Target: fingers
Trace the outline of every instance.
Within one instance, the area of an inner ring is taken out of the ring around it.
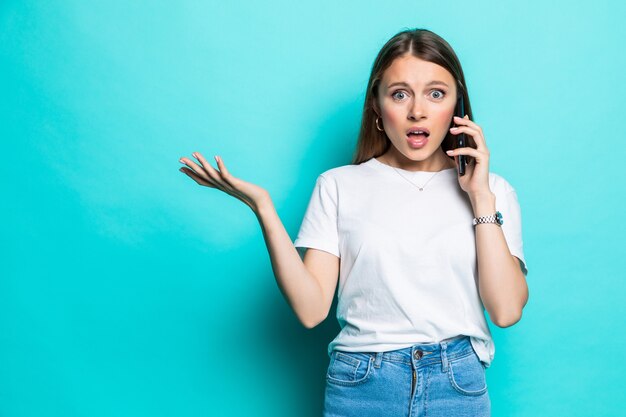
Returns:
[[[185,164],[192,168],[185,167],[180,170],[189,176],[193,179],[199,184],[208,186],[212,188],[222,189],[216,181],[211,178],[203,167],[199,166],[191,160],[183,157],[179,161],[184,164]]]
[[[180,159],[180,162],[186,165],[192,169],[198,176],[202,177],[205,181],[212,182],[212,179],[205,169],[197,164],[189,158],[184,158],[184,157]]]
[[[199,152],[195,152],[194,156],[199,159],[203,166],[207,169],[211,176],[217,182],[224,188],[228,190],[230,193],[235,194],[237,193],[235,188],[230,180],[230,175],[226,169],[220,157],[216,156],[215,159],[217,161],[219,170],[214,169]]]
[[[215,158],[217,162],[219,168],[223,179],[232,186],[235,187],[235,184],[233,184],[233,178],[229,172],[220,156],[216,156]]]
[[[450,128],[450,132],[454,135],[457,135],[461,133],[465,133],[471,137],[476,145],[476,149],[481,150],[485,150],[487,149],[485,141],[481,133],[473,128],[468,126],[459,126],[457,127]]]
[[[200,163],[202,167],[202,173],[206,175],[210,181],[218,185],[219,185],[221,181],[219,178],[219,175],[215,170],[206,160],[199,152],[194,152],[193,155]]]
[[[207,186],[212,188],[216,188],[215,186],[204,179],[198,175],[193,171],[189,168],[183,167],[184,168],[180,168],[180,171],[186,174],[191,177],[194,181],[200,185],[202,185]]]
[[[454,121],[458,126],[455,128],[451,128],[451,133],[456,134],[463,132],[470,134],[476,143],[478,148],[486,147],[486,141],[484,137],[484,133],[481,127],[474,122],[470,120],[468,115],[465,115],[463,119],[457,116],[454,116]]]
[[[479,136],[479,132],[475,129],[473,127],[467,126],[458,126],[450,128],[450,132],[455,135],[460,133],[463,132],[469,134],[473,137],[475,138]]]
[[[221,178],[232,187],[233,190],[232,195],[238,198],[249,206],[249,207],[254,209],[256,203],[255,197],[258,201],[258,195],[264,191],[255,185],[247,182],[230,174],[221,156],[215,156],[218,166],[220,170]]]
[[[472,164],[473,158],[468,158],[470,157],[466,158],[466,164],[465,166],[466,170],[470,169],[472,168]],[[460,169],[459,160],[459,155],[455,155],[454,157],[456,168],[457,173],[459,173]]]
[[[478,150],[470,147],[461,147],[463,148],[458,148],[446,151],[447,154],[451,156],[455,156],[455,160],[456,160],[456,156],[461,155],[468,155],[472,156],[477,157],[481,156],[481,151]]]
[[[466,172],[471,174],[473,172],[475,159],[467,155],[466,160],[466,164],[465,166]],[[459,155],[460,155],[464,153],[459,153],[454,155],[454,158],[457,175],[460,171],[459,160]],[[451,153],[447,151],[448,155],[451,155]],[[462,149],[466,149],[464,148],[459,148]],[[472,149],[474,148],[469,148]]]
[[[203,185],[209,183],[212,188],[216,188],[242,200],[246,196],[238,190],[233,183],[239,180],[233,178],[226,168],[221,158],[216,156],[216,160],[221,171],[216,170],[199,152],[194,152],[193,156],[197,158],[201,165],[200,166],[186,158],[181,158],[180,161],[192,167],[194,169],[189,169],[187,173],[195,180],[201,179]]]
[[[213,188],[216,188],[226,192],[232,192],[232,189],[220,178],[220,174],[196,151],[193,155],[201,161],[201,165],[196,164],[195,162],[190,159],[186,158],[181,158],[180,161],[185,164],[191,167],[195,174],[206,182],[212,184]]]
[[[464,125],[472,127],[482,133],[482,130],[479,125],[477,125],[474,121],[470,120],[468,115],[465,115],[463,119],[457,116],[454,116],[454,122],[459,125]]]
[[[194,152],[192,155],[197,158],[203,167],[207,172],[208,174],[209,170],[209,169],[213,169],[213,168],[199,152]]]

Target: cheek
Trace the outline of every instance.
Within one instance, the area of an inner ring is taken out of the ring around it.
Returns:
[[[434,116],[437,124],[447,127],[451,125],[453,121],[454,112],[454,108],[450,108],[449,110],[443,111],[439,113]]]
[[[385,108],[382,113],[382,115],[388,126],[396,125],[401,122],[402,117],[399,112],[395,112],[387,108]]]

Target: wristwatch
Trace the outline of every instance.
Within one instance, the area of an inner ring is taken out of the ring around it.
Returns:
[[[473,224],[474,226],[480,223],[494,223],[500,226],[503,224],[502,215],[499,211],[496,211],[496,213],[492,215],[488,216],[484,216],[478,217],[473,219]]]

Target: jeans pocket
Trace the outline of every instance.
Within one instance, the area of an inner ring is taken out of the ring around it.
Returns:
[[[451,385],[456,391],[464,395],[471,396],[475,396],[483,394],[487,391],[485,368],[476,354],[471,354],[464,357],[455,359],[449,362],[449,370],[448,374]]]
[[[326,378],[328,382],[334,383],[339,385],[348,386],[357,385],[365,382],[371,374],[374,357],[370,354],[357,352],[351,352],[333,351],[330,358],[330,363],[327,372]]]

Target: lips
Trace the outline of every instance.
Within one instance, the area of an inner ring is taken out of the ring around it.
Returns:
[[[418,149],[424,147],[428,142],[428,136],[430,135],[430,131],[426,127],[418,126],[414,126],[406,130],[406,140],[410,147],[414,149]]]
[[[414,136],[416,135],[408,135],[407,138],[407,143],[408,143],[410,147],[417,149],[424,147],[428,142],[428,138],[424,135]]]

